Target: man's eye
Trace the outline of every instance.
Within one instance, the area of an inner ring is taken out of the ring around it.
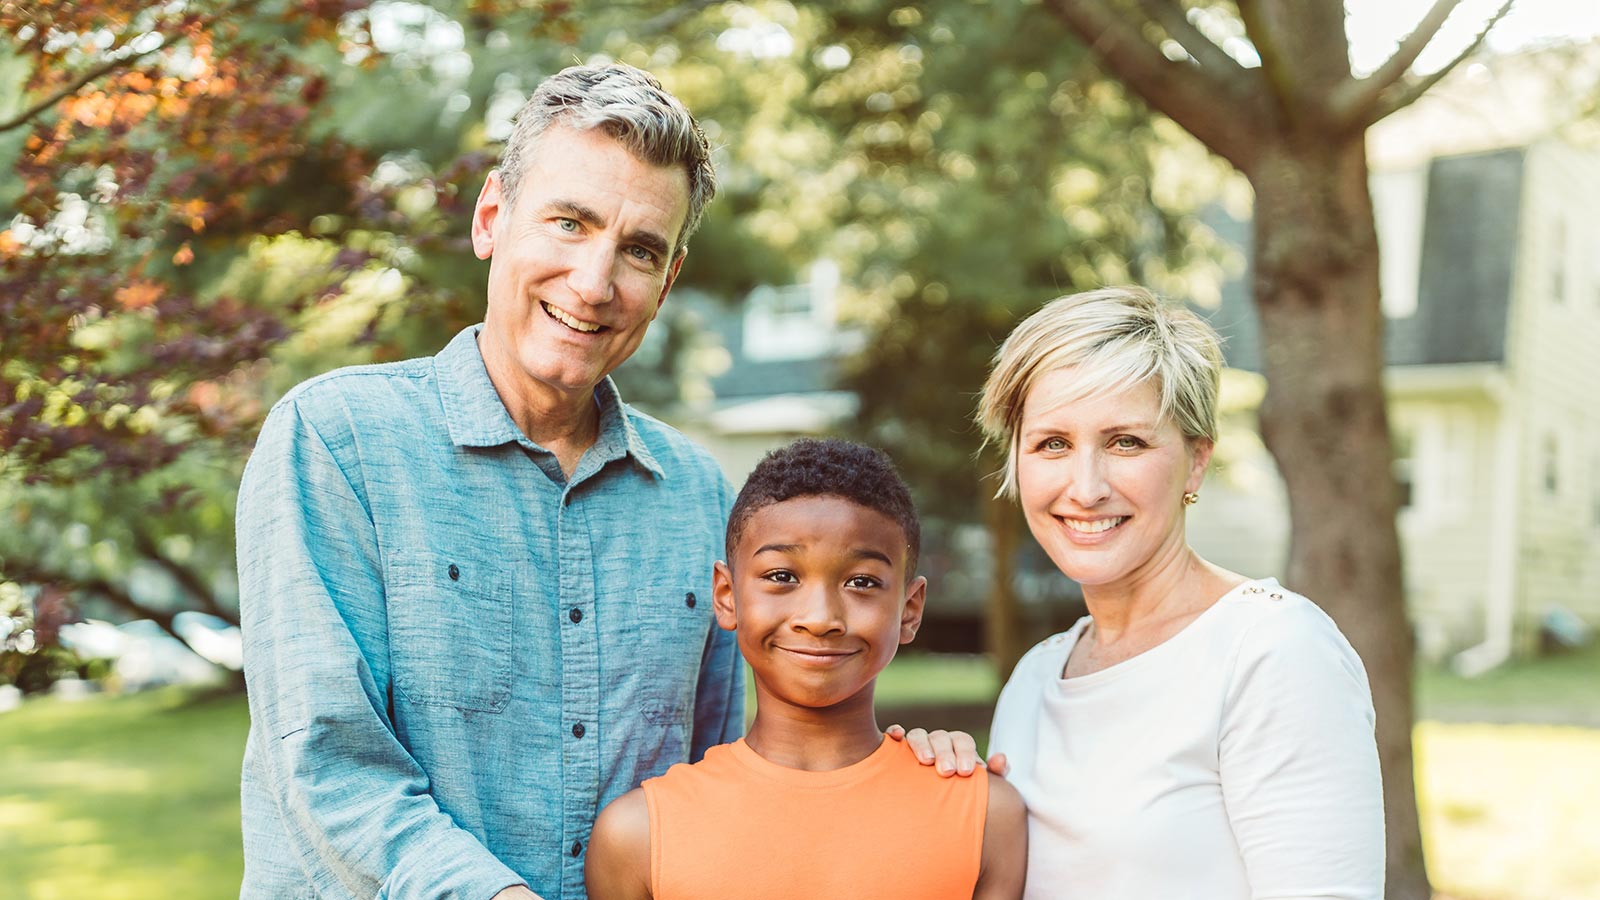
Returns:
[[[628,248],[628,253],[641,262],[653,263],[656,259],[655,253],[641,246],[636,245]]]
[[[556,220],[558,228],[564,232],[573,233],[577,232],[579,228],[579,223],[574,219],[562,217]]]

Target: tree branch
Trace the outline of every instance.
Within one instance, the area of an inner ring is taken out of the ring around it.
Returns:
[[[1188,19],[1181,5],[1174,0],[1140,0],[1142,8],[1158,25],[1206,71],[1238,90],[1248,89],[1248,71],[1207,36]]]
[[[1336,124],[1341,127],[1361,123],[1376,105],[1382,92],[1402,78],[1437,34],[1445,22],[1459,5],[1462,0],[1437,0],[1409,35],[1402,40],[1394,54],[1381,66],[1365,78],[1348,80],[1333,91],[1329,103],[1331,115]]]
[[[1251,128],[1263,116],[1257,96],[1241,96],[1208,70],[1171,60],[1141,35],[1140,23],[1130,23],[1129,17],[1111,9],[1105,0],[1046,0],[1046,5],[1076,34],[1111,75],[1126,85],[1153,108],[1172,119],[1221,156],[1243,170],[1254,157],[1259,143]]]
[[[238,616],[221,605],[214,591],[191,569],[172,559],[160,550],[156,542],[141,529],[134,528],[135,547],[140,554],[166,572],[198,603],[202,611],[221,619],[232,625],[238,626]]]
[[[148,619],[197,655],[204,658],[174,626],[176,613],[153,608],[141,603],[124,589],[102,578],[81,579],[34,564],[7,560],[0,571],[5,579],[36,585],[57,585],[68,589],[93,593],[117,608],[130,614],[135,618]]]
[[[72,83],[40,101],[12,118],[0,123],[0,134],[22,127],[39,115],[52,108],[87,85],[114,71],[131,66],[137,60],[170,46],[169,42],[164,42],[148,50],[108,61],[90,70]]]
[[[1293,66],[1286,63],[1263,13],[1256,0],[1238,0],[1237,6],[1247,34],[1262,63],[1261,67],[1274,107],[1289,118],[1293,118],[1299,95],[1298,86],[1293,76]]]
[[[1414,102],[1452,71],[1456,66],[1476,52],[1486,39],[1490,32],[1510,10],[1515,0],[1505,0],[1479,33],[1459,54],[1443,67],[1431,74],[1413,82],[1394,84],[1358,123],[1363,127],[1370,125]]]
[[[129,67],[142,58],[171,47],[173,35],[156,28],[144,34],[159,33],[163,36],[162,42],[151,49],[107,61],[93,68],[70,84],[10,119],[0,122],[0,134],[22,127],[41,114],[77,92],[87,85],[119,69]],[[225,18],[239,16],[259,4],[260,0],[238,0],[199,20],[199,28],[208,29]],[[125,45],[128,35],[125,31],[114,40],[112,47],[120,47]]]

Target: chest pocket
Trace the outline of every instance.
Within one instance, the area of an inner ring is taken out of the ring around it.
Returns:
[[[513,669],[512,651],[518,616],[510,576],[487,563],[441,554],[392,559],[389,569],[388,613],[390,658],[395,688],[412,703],[496,713],[502,711],[510,701]]]
[[[668,571],[646,579],[635,590],[636,632],[651,649],[653,663],[661,674],[637,714],[652,725],[681,726],[685,734],[692,727],[695,691],[702,659],[710,630],[716,627],[711,606],[710,585],[681,576],[674,578]]]

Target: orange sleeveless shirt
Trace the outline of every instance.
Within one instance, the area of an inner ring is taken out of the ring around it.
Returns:
[[[775,900],[829,898],[899,898],[971,900],[980,871],[988,789],[987,775],[981,770],[972,777],[941,778],[931,766],[921,766],[906,744],[888,739],[867,759],[842,769],[815,773],[782,767],[761,757],[742,740],[710,749],[700,763],[674,765],[665,775],[643,782],[650,820],[651,890],[654,900]]]

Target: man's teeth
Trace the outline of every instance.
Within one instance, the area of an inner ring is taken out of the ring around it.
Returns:
[[[1100,533],[1122,524],[1128,517],[1123,517],[1099,519],[1087,522],[1083,521],[1068,519],[1063,520],[1068,527],[1076,532],[1089,534]]]
[[[598,324],[585,322],[569,315],[557,308],[547,303],[543,303],[543,308],[556,320],[575,330],[586,333],[598,332],[602,327]]]

